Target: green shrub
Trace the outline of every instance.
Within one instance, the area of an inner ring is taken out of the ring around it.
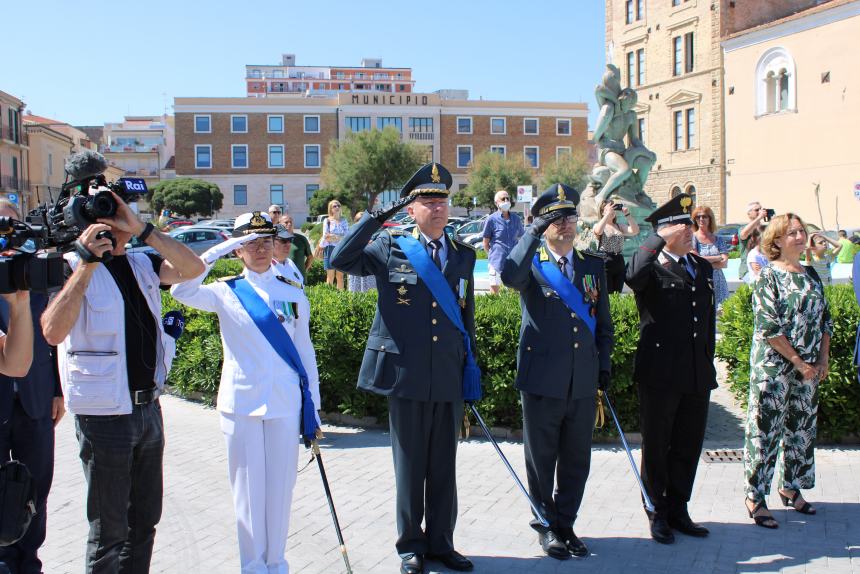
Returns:
[[[319,259],[315,259],[305,274],[305,282],[306,286],[310,286],[324,284],[326,280],[326,273],[324,269],[323,261]]]
[[[476,249],[476,258],[479,259],[488,259],[488,254],[485,250],[481,249]]]
[[[819,434],[829,440],[840,440],[851,435],[860,435],[860,387],[857,383],[857,373],[853,358],[856,328],[860,317],[860,312],[851,285],[836,285],[825,287],[825,294],[828,300],[834,328],[830,351],[830,374],[819,386],[819,405],[818,424]],[[746,407],[748,399],[750,376],[749,360],[754,326],[753,321],[750,288],[743,284],[734,295],[724,302],[719,330],[723,336],[717,345],[716,355],[728,365],[728,382],[735,397]]]

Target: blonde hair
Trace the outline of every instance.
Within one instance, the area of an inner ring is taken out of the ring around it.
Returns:
[[[7,199],[3,198],[0,198],[0,210],[8,209],[12,210],[15,214],[15,218],[20,220],[21,217],[20,212],[16,204],[13,203]]]
[[[335,219],[333,213],[333,205],[336,204],[340,205],[342,210],[342,205],[340,201],[336,199],[332,199],[328,204],[327,209],[328,217],[332,219]]]
[[[764,231],[759,249],[770,261],[776,261],[781,255],[781,249],[775,242],[775,240],[783,237],[788,231],[791,221],[795,220],[800,223],[806,234],[806,225],[798,215],[789,212],[773,217]]]
[[[708,206],[697,206],[692,212],[691,216],[693,223],[693,230],[698,232],[699,226],[696,217],[702,214],[709,216],[708,232],[713,234],[716,230],[716,225],[713,211]]]

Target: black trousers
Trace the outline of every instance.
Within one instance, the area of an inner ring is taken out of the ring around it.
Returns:
[[[0,462],[16,459],[26,465],[34,480],[36,497],[36,515],[31,522],[26,534],[12,546],[0,547],[0,572],[4,572],[4,567],[13,574],[37,574],[42,572],[42,564],[37,554],[46,537],[46,502],[52,483],[54,463],[54,444],[55,440],[53,420],[49,416],[41,419],[33,419],[28,416],[16,393],[11,418],[0,422]]]
[[[639,384],[640,418],[642,437],[642,454],[641,473],[643,482],[655,508],[655,513],[664,517],[676,510],[685,509],[691,495],[706,428],[710,391],[697,394],[685,394],[669,390],[650,388]]]
[[[398,537],[396,547],[399,554],[444,554],[454,549],[453,534],[457,518],[456,453],[464,407],[462,402],[428,402],[388,397],[389,418],[396,484],[396,510]],[[422,521],[426,518],[426,528],[422,530]]]
[[[602,253],[605,261],[605,268],[607,283],[607,289],[608,293],[620,293],[624,286],[626,270],[624,256],[620,253],[616,254]]]
[[[592,397],[577,399],[555,399],[522,392],[524,449],[529,489],[532,499],[538,504],[552,528],[572,527],[578,513],[590,467],[592,435],[595,419],[596,399]],[[538,524],[535,519],[533,526]]]

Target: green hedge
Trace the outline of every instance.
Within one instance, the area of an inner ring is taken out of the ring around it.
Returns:
[[[834,325],[834,334],[831,341],[830,373],[820,386],[818,427],[820,435],[826,440],[840,440],[847,437],[860,435],[860,388],[853,360],[856,328],[860,319],[860,312],[851,285],[825,286],[825,294],[828,300]],[[750,286],[742,285],[737,292],[723,303],[719,329],[722,336],[717,345],[716,355],[728,365],[728,383],[733,394],[745,407],[748,400],[750,373],[749,361],[753,330],[751,291]]]
[[[374,417],[384,421],[388,408],[383,397],[356,390],[356,380],[376,305],[376,291],[361,293],[342,292],[323,284],[306,288],[311,305],[311,337],[315,344],[321,384],[322,409],[327,412],[339,412],[359,418]],[[516,371],[516,349],[519,335],[520,311],[518,294],[504,290],[501,294],[479,296],[476,300],[476,329],[480,365],[484,375],[484,398],[478,405],[488,425],[522,428],[518,393],[513,387]],[[222,356],[217,319],[214,315],[181,306],[165,293],[165,309],[181,308],[186,318],[186,332],[180,339],[170,378],[171,384],[182,394],[200,393],[211,402],[217,392]],[[638,338],[638,315],[633,298],[627,295],[611,295],[611,304],[616,333],[616,341],[612,359],[614,373],[612,395],[626,431],[636,431],[638,427],[636,391],[632,381],[633,356]],[[238,273],[237,262],[218,262],[207,282],[219,276]],[[607,424],[600,434],[615,435],[615,429],[607,411]]]

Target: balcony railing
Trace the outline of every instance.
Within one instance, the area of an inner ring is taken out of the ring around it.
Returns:
[[[407,137],[411,140],[421,140],[425,141],[434,139],[434,132],[409,132]]]
[[[158,145],[127,145],[119,144],[105,145],[103,144],[99,146],[100,153],[104,153],[108,152],[119,153],[124,152],[128,153],[132,152],[139,153],[158,152]]]
[[[29,141],[28,134],[22,129],[15,129],[14,126],[7,125],[2,127],[2,138],[22,145],[29,145]]]
[[[15,177],[8,175],[0,175],[0,190],[16,192],[23,192],[29,188],[29,181],[26,180],[20,177]]]

